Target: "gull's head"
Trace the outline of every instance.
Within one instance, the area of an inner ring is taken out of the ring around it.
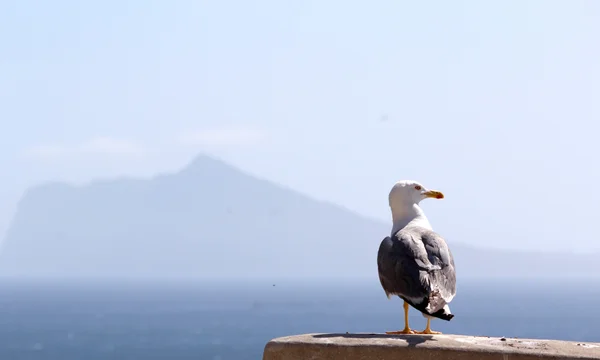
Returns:
[[[439,191],[428,189],[417,181],[407,180],[403,180],[397,182],[392,188],[389,194],[389,204],[392,208],[412,206],[427,198],[443,199],[444,197],[443,193]]]

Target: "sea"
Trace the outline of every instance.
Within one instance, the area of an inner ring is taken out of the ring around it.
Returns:
[[[88,360],[101,359],[130,359],[260,360],[265,345],[271,338],[304,333],[379,333],[403,328],[402,302],[397,298],[387,299],[376,278],[369,281],[303,280],[219,280],[188,282],[9,282],[0,283],[0,359]],[[564,280],[473,280],[459,282],[457,294],[450,307],[455,316],[450,322],[434,320],[431,328],[445,333],[488,336],[561,339],[583,342],[600,342],[600,281]],[[422,330],[426,320],[414,310],[410,311],[411,327]]]

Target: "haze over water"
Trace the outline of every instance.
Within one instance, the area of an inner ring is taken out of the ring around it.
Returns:
[[[12,284],[2,283],[0,290],[0,357],[8,359],[74,360],[79,359],[190,359],[251,360],[260,359],[266,342],[275,337],[305,333],[381,332],[400,329],[404,324],[400,299],[387,300],[374,278],[371,282],[335,282],[331,281],[277,282],[274,287],[270,281],[182,283],[150,283],[134,285],[127,283]],[[489,284],[469,281],[460,283],[458,295],[451,305],[456,316],[451,322],[433,321],[432,328],[446,333],[527,338],[549,338],[579,341],[600,341],[600,312],[595,301],[600,293],[598,284],[570,282],[561,284],[558,290],[550,284],[537,282],[496,282]],[[424,318],[412,310],[410,320],[411,326],[417,329],[425,328]],[[577,294],[577,305],[572,304],[573,294]]]

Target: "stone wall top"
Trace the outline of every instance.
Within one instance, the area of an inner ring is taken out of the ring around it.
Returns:
[[[264,350],[263,360],[399,360],[434,359],[463,360],[480,359],[484,360],[499,359],[505,360],[556,359],[600,359],[600,343],[589,343],[552,340],[484,337],[443,334],[439,335],[398,335],[350,333],[340,333],[338,334],[308,334],[276,338],[267,343]]]

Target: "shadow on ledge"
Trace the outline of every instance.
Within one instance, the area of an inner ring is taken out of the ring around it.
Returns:
[[[353,333],[330,333],[326,334],[318,334],[311,336],[316,339],[331,338],[338,338],[340,337],[350,339],[395,339],[402,340],[406,341],[408,347],[413,347],[417,345],[430,341],[438,341],[431,335],[422,335],[418,334],[404,335],[399,334],[397,335],[380,334],[372,333],[363,333],[359,334]]]

